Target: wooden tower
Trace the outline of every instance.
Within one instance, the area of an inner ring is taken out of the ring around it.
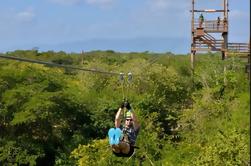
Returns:
[[[249,52],[250,48],[250,43],[228,43],[228,26],[229,28],[228,15],[229,10],[228,7],[228,0],[223,0],[223,9],[195,9],[195,0],[192,0],[192,7],[191,14],[192,12],[191,30],[192,34],[191,53],[191,66],[193,70],[194,68],[195,60],[195,56],[196,52],[215,51],[221,52],[222,56],[222,61],[229,56],[235,55],[249,58],[250,56]],[[203,14],[208,14],[219,13],[218,17],[213,18],[209,19],[205,19]],[[200,14],[200,16],[197,15]]]

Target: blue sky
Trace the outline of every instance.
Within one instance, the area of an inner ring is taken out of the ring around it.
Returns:
[[[0,1],[0,52],[12,51],[18,49],[31,49],[37,46],[40,51],[52,50],[57,51],[76,52],[96,50],[112,50],[125,52],[140,51],[163,52],[186,53],[190,53],[191,35],[191,15],[190,10],[192,5],[190,0],[4,0]],[[250,0],[229,0],[229,20],[230,24],[229,35],[229,42],[249,42],[250,30]],[[196,8],[209,8],[222,9],[222,0],[213,1],[209,0],[195,0],[196,4]]]

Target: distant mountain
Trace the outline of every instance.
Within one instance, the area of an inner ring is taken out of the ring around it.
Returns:
[[[7,49],[1,50],[5,52],[7,51],[11,51],[19,49],[31,49],[35,47],[42,51],[46,51],[51,50],[55,51],[76,52],[86,51],[101,50],[113,50],[119,52],[142,52],[147,51],[159,53],[171,52],[177,54],[185,54],[190,52],[190,39],[186,38],[161,38],[141,37],[143,38],[125,39],[94,39],[79,41],[64,42],[55,44],[37,44],[33,43],[29,44],[28,43],[21,45],[16,46],[12,46]]]
[[[40,49],[44,50],[53,50],[57,51],[62,50],[68,52],[79,52],[83,51],[102,50],[112,50],[120,52],[141,52],[145,51],[158,52],[164,53],[163,52],[183,53],[185,54],[189,52],[190,50],[190,43],[189,39],[183,38],[137,38],[133,39],[94,39],[90,40],[82,41],[67,42],[53,45],[48,45],[44,47],[40,47]]]

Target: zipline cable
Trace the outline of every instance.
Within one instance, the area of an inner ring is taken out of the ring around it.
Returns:
[[[157,56],[155,57],[154,57],[149,60],[148,61],[149,65],[148,63],[144,68],[143,66],[142,71],[144,71],[144,72],[148,70],[150,66],[157,62],[161,56]]]
[[[50,67],[56,67],[69,69],[78,70],[89,72],[100,73],[100,74],[115,75],[121,75],[121,73],[106,71],[94,69],[83,68],[67,65],[58,64],[49,62],[42,61],[30,59],[18,57],[12,56],[7,56],[3,54],[0,53],[0,58],[2,58],[6,59],[19,61],[33,63],[46,65]],[[142,68],[145,69],[152,65],[154,63],[159,59],[159,55],[158,57],[154,57],[147,61],[150,63],[146,66]],[[140,73],[139,75],[141,75]],[[128,77],[130,77],[129,75]],[[123,98],[124,100],[124,97]]]
[[[0,53],[0,58],[2,58],[7,59],[20,61],[25,62],[40,64],[46,65],[52,67],[56,67],[70,69],[79,70],[88,72],[92,72],[97,73],[111,75],[120,75],[120,73],[105,71],[95,69],[91,69],[83,68],[67,65],[58,64],[54,63],[47,62],[36,60],[29,59],[25,58],[16,57],[12,56],[8,56],[1,54]]]
[[[149,65],[151,65],[156,62],[157,62],[157,61],[160,57],[161,56],[157,56],[152,58],[148,61],[149,63]]]

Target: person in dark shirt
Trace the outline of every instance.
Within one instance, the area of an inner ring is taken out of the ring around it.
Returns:
[[[217,30],[219,30],[220,23],[221,21],[219,16],[217,19]]]
[[[136,139],[140,129],[140,126],[136,116],[132,110],[129,103],[125,102],[118,110],[115,117],[115,128],[111,128],[108,133],[109,137],[109,142],[112,148],[114,154],[118,156],[129,156],[133,153],[135,144],[136,143]],[[121,117],[123,113],[124,109],[126,109],[125,121],[123,125],[121,125]]]
[[[204,15],[203,17],[202,12],[199,17],[199,27],[201,28],[204,21]]]

